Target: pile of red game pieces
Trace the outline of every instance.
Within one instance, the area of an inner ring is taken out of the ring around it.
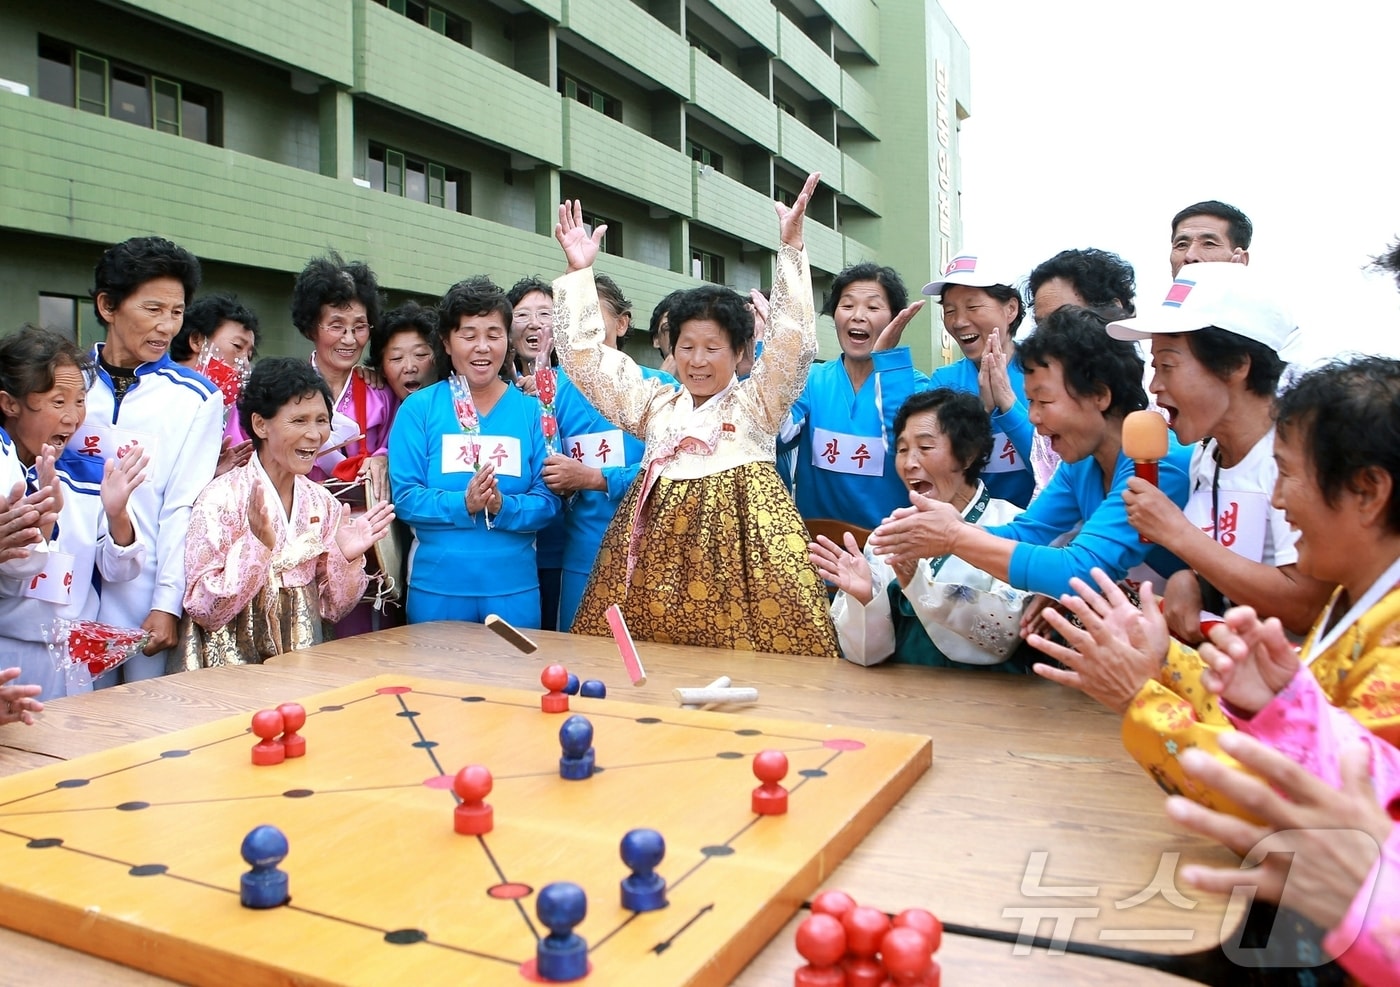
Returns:
[[[858,906],[850,895],[840,891],[826,891],[816,895],[811,904],[812,914],[800,924],[796,934],[796,949],[808,964],[795,971],[794,987],[940,987],[941,969],[933,956],[941,944],[942,924],[931,912],[916,908],[904,910],[892,919],[879,909]]]

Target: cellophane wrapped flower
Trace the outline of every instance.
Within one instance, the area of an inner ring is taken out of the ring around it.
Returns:
[[[93,679],[119,666],[143,649],[150,640],[151,632],[139,629],[125,628],[90,620],[74,620],[58,618],[44,626],[45,643],[57,668],[64,673],[70,685],[89,686]]]
[[[247,360],[237,356],[232,362],[225,361],[217,348],[206,341],[201,348],[196,364],[196,370],[219,388],[223,397],[226,421],[236,403],[237,399],[251,372],[251,367]]]
[[[554,405],[557,389],[556,372],[549,362],[547,349],[537,358],[534,373],[536,388],[536,394],[541,406],[541,424],[546,446],[546,452],[549,456],[558,452],[558,428]]]

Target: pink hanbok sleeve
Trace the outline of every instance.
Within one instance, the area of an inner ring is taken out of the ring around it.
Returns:
[[[1239,730],[1264,741],[1332,786],[1340,787],[1341,751],[1349,745],[1364,744],[1370,752],[1371,776],[1378,799],[1394,819],[1400,808],[1400,751],[1376,736],[1347,712],[1331,704],[1310,669],[1302,666],[1291,682],[1266,706],[1247,720],[1222,704],[1223,711]],[[1396,825],[1381,849],[1381,853],[1342,921],[1324,937],[1322,947],[1361,983],[1378,985],[1400,983],[1400,825]]]
[[[272,552],[251,533],[248,524],[247,498],[250,487],[247,467],[241,467],[215,479],[201,492],[192,509],[185,545],[186,588],[183,607],[199,625],[209,631],[218,630],[230,622],[269,581]]]

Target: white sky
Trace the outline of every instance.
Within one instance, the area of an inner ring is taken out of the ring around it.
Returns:
[[[1396,177],[1400,78],[1393,48],[1400,37],[1400,4],[1390,0],[1277,3],[1253,0],[939,0],[972,51],[972,115],[961,128],[963,238],[984,257],[996,254],[1024,277],[1034,265],[1064,248],[1093,246],[1116,251],[1136,267],[1139,310],[1158,304],[1169,285],[1169,220],[1181,207],[1204,199],[1220,199],[1242,208],[1255,223],[1251,263],[1281,285],[1303,330],[1301,360],[1356,350],[1400,356],[1400,296],[1391,280],[1363,269],[1400,231],[1400,181]]]

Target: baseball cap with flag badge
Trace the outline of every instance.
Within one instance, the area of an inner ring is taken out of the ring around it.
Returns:
[[[1122,340],[1145,339],[1157,334],[1184,334],[1215,327],[1267,346],[1278,355],[1296,332],[1297,324],[1277,294],[1261,275],[1242,264],[1227,262],[1206,262],[1184,266],[1158,308],[1135,317],[1112,322],[1106,327],[1109,336]]]
[[[994,262],[984,260],[980,255],[967,251],[963,251],[954,257],[946,267],[941,279],[928,283],[922,289],[923,294],[933,296],[941,296],[947,286],[956,285],[984,288],[1000,285],[1010,286],[1014,284],[1014,278],[1000,268],[994,266]]]

